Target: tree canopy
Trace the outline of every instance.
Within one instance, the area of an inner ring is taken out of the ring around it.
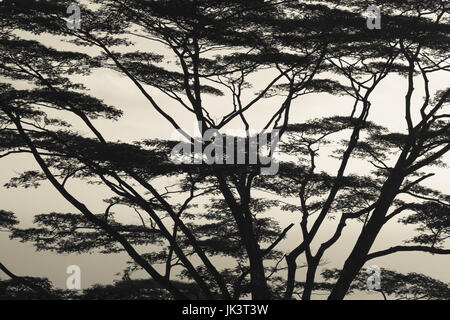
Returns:
[[[433,86],[436,74],[448,78],[450,37],[449,8],[445,1],[375,1],[383,10],[383,28],[370,30],[366,25],[368,1],[326,1],[116,0],[82,1],[81,22],[79,30],[66,27],[66,1],[0,1],[0,77],[0,158],[24,153],[33,159],[40,169],[26,171],[11,179],[4,187],[37,187],[45,180],[74,208],[72,212],[36,212],[33,227],[23,228],[10,212],[0,211],[0,228],[8,228],[12,239],[33,243],[37,249],[66,253],[100,252],[106,254],[126,251],[131,260],[125,275],[143,269],[149,278],[88,289],[85,297],[94,299],[106,292],[119,299],[132,297],[237,299],[249,296],[253,299],[309,299],[322,282],[317,273],[327,250],[338,242],[350,221],[358,221],[359,235],[342,268],[321,275],[336,282],[328,285],[329,299],[342,299],[354,289],[361,289],[361,271],[368,260],[403,251],[418,251],[448,255],[450,195],[424,185],[436,167],[446,166],[442,159],[450,149],[449,89]],[[152,110],[167,124],[189,136],[188,129],[180,125],[179,112],[187,112],[200,126],[202,133],[208,129],[224,130],[233,126],[260,132],[280,130],[279,171],[274,175],[261,175],[257,167],[245,165],[174,164],[169,153],[177,142],[164,139],[143,139],[133,142],[111,141],[104,137],[96,121],[121,121],[127,105],[109,105],[91,94],[81,79],[96,70],[109,70],[133,84]],[[402,104],[387,107],[404,110],[404,131],[394,132],[369,118],[371,110],[379,107],[374,101],[378,88],[393,76],[400,77],[407,87]],[[390,285],[383,291],[398,297],[448,298],[448,285],[421,275],[386,271]],[[348,105],[350,113],[292,123],[292,113],[301,113],[305,95],[334,95]],[[371,249],[384,226],[393,221],[415,227],[417,234],[406,244],[396,244],[379,252]],[[68,180],[76,180],[105,187],[112,196],[96,200],[104,205],[104,212],[93,210],[71,190]],[[294,231],[293,224],[281,227],[280,216],[289,213],[299,227],[292,249],[279,249],[279,243]],[[317,235],[329,219],[336,219],[331,236],[323,243]],[[60,50],[45,43],[42,35],[69,43],[73,50]],[[372,169],[356,173],[349,170],[351,160],[368,162]],[[318,159],[329,156],[337,161],[336,170],[319,167]],[[250,113],[256,111],[267,121],[257,127]],[[420,88],[423,98],[418,104],[413,95]],[[305,268],[307,277],[301,280],[296,271]],[[254,77],[262,77],[264,85],[255,86]],[[274,105],[276,110],[268,114],[266,104]],[[224,267],[219,261],[224,258],[231,262]],[[2,288],[11,288],[11,282],[2,282]],[[48,282],[37,282],[48,291]],[[220,104],[208,102],[213,96]]]

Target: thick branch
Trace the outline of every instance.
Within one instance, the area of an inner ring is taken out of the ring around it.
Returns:
[[[398,252],[406,252],[417,251],[426,252],[434,254],[450,254],[450,249],[443,249],[424,246],[397,246],[384,250],[375,252],[370,254],[366,256],[366,261],[379,257],[387,255]]]

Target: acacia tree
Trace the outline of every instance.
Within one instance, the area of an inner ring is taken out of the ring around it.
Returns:
[[[415,273],[401,274],[392,270],[380,269],[384,279],[383,281],[384,285],[379,289],[374,289],[374,291],[382,295],[384,300],[388,300],[392,299],[397,300],[448,300],[450,292],[448,284],[421,274]],[[357,290],[362,291],[367,290],[367,273],[361,271],[355,278],[352,283],[349,290],[353,291]],[[322,274],[325,280],[337,279],[340,274],[340,270],[332,269],[330,270],[325,270]],[[334,283],[324,283],[315,285],[319,287],[319,290],[330,289],[334,286]]]
[[[349,219],[362,221],[361,233],[330,294],[330,299],[342,299],[365,262],[373,258],[400,251],[450,252],[440,247],[448,236],[448,196],[420,185],[430,174],[421,173],[424,167],[435,164],[450,148],[448,118],[449,89],[440,91],[433,98],[429,85],[430,74],[448,72],[448,10],[443,2],[418,4],[414,1],[400,1],[394,5],[383,1],[383,30],[368,30],[362,14],[368,6],[364,1],[325,1],[321,3],[292,1],[104,1],[81,7],[82,18],[81,29],[68,29],[61,15],[66,9],[66,2],[2,1],[1,75],[8,80],[1,85],[1,157],[19,153],[31,154],[42,171],[28,171],[11,180],[6,186],[38,186],[40,181],[48,180],[65,199],[77,209],[76,213],[48,213],[35,216],[36,228],[26,229],[14,228],[11,237],[34,242],[38,249],[62,252],[86,252],[99,249],[105,254],[126,250],[134,263],[127,272],[141,268],[175,298],[191,297],[186,289],[172,278],[176,276],[187,277],[198,287],[201,298],[239,298],[248,293],[254,299],[282,298],[291,299],[300,289],[303,299],[310,299],[316,281],[316,272],[324,254],[340,237]],[[277,176],[260,176],[259,166],[235,165],[174,165],[169,157],[174,141],[148,140],[129,143],[108,141],[95,126],[95,118],[119,120],[122,112],[118,106],[109,106],[88,94],[83,85],[72,81],[71,75],[87,75],[93,68],[110,68],[130,80],[153,108],[176,129],[188,134],[177,122],[175,109],[188,111],[200,125],[201,134],[210,128],[220,130],[239,122],[248,133],[253,126],[247,114],[267,100],[280,105],[268,118],[263,130],[279,129],[283,140],[282,151],[296,161],[282,161]],[[404,74],[408,83],[404,109],[407,126],[407,133],[392,133],[368,120],[373,92],[389,74]],[[301,124],[291,124],[288,117],[300,105],[302,96],[314,93],[340,94],[355,99],[351,115],[312,120]],[[406,213],[403,223],[418,224],[420,235],[414,238],[415,246],[395,246],[383,251],[370,253],[370,249],[382,227],[393,218]],[[103,213],[94,212],[71,192],[67,183],[72,178],[100,184],[112,192]],[[275,218],[260,216],[268,211],[288,211],[299,214],[302,241],[289,253],[274,249],[293,226],[281,230]],[[334,150],[341,163],[337,173],[316,172],[316,160],[320,146],[348,132],[343,150]],[[18,30],[35,34],[46,33],[63,38],[78,46],[89,46],[102,53],[94,56],[76,51],[60,51],[33,40],[25,40]],[[313,254],[312,245],[327,217],[339,217],[336,233]],[[426,96],[418,111],[422,120],[413,123],[412,94],[418,76],[423,77]],[[345,174],[349,161],[357,157],[369,160],[376,170],[365,175]],[[134,44],[160,43],[170,50],[170,54],[134,50]],[[269,70],[272,75],[263,88],[253,88],[249,79]],[[138,214],[140,224],[124,224],[117,219],[119,206],[122,212]],[[307,276],[304,282],[296,281],[297,261],[303,254],[306,260]],[[90,136],[84,136],[69,126],[73,114],[90,130]],[[223,104],[220,117],[206,102],[210,95],[219,96]],[[160,189],[156,185],[157,178],[177,178],[177,188]],[[233,259],[234,266],[220,269],[215,260],[219,255]],[[173,105],[162,105],[156,97],[157,91],[172,99]],[[33,83],[30,89],[17,89],[18,79]],[[254,195],[258,190],[274,196],[260,198]],[[156,265],[164,265],[164,274],[157,271]],[[331,71],[337,80],[326,79]],[[197,206],[207,198],[208,206]],[[138,247],[146,248],[147,253],[139,253]]]

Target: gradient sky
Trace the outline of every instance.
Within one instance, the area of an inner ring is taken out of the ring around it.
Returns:
[[[88,87],[93,96],[103,99],[105,103],[121,108],[124,112],[123,118],[117,122],[102,120],[93,121],[108,141],[132,141],[151,138],[169,138],[173,132],[170,124],[154,110],[128,79],[111,70],[96,70],[89,76],[76,78]],[[36,252],[31,244],[9,240],[7,234],[0,232],[0,260],[17,275],[47,277],[58,287],[64,287],[67,276],[65,272],[68,265],[80,265],[82,272],[82,285],[84,289],[95,283],[110,283],[119,277],[115,274],[123,270],[128,259],[126,254],[103,255],[99,254],[65,255],[46,252]],[[0,160],[0,208],[14,212],[22,222],[21,226],[30,226],[34,214],[56,212],[74,212],[73,208],[47,182],[37,189],[7,189],[2,186],[19,172],[37,168],[30,156],[24,155],[16,155]],[[406,126],[404,119],[404,96],[406,92],[406,80],[398,76],[388,76],[376,90],[372,97],[372,107],[369,119],[394,131],[403,131]],[[370,261],[371,264],[401,272],[419,272],[450,283],[450,257],[420,253],[398,253]],[[336,97],[325,94],[315,94],[298,99],[294,103],[291,114],[291,123],[302,122],[308,119],[333,115],[349,115],[353,101],[345,97]],[[345,230],[342,238],[328,252],[322,261],[328,262],[323,268],[342,267],[359,233],[361,224],[350,223]],[[71,181],[68,188],[87,204],[90,209],[103,211],[105,207],[101,200],[111,194],[102,187],[88,185],[82,182]],[[397,224],[395,220],[386,225],[372,249],[373,251],[401,244],[413,234],[412,228]],[[283,227],[293,222],[297,225],[289,232],[287,238],[277,247],[288,250],[297,245],[301,239],[300,231],[298,227],[299,215],[275,211],[268,213],[277,219]],[[177,119],[183,128],[193,128],[193,118],[170,100],[158,92],[151,90],[157,101]],[[256,106],[254,110],[248,113],[254,127],[261,127],[279,104],[279,100],[272,99]],[[431,168],[430,171],[437,173],[425,185],[436,188],[446,193],[450,193],[450,170],[446,168]],[[228,97],[212,97],[204,101],[213,115],[219,116],[230,105]],[[61,42],[55,37],[42,36],[38,38],[45,44],[63,50],[68,50],[74,47],[70,44]],[[325,149],[324,155],[318,159],[318,169],[333,172],[337,164],[335,160],[328,157]],[[447,74],[431,77],[430,81],[433,91],[447,87],[449,78]],[[265,71],[251,78],[255,91],[270,80],[271,71]],[[347,173],[353,172],[358,173],[365,172],[372,167],[363,161],[352,160]],[[166,49],[156,43],[143,44],[139,43],[138,49],[167,54]],[[318,239],[325,241],[334,230],[335,222],[329,221],[321,231]],[[418,106],[424,94],[419,84],[414,96]],[[298,273],[299,280],[304,275],[301,269]],[[20,87],[29,87],[27,83],[20,83]],[[90,49],[82,49],[90,53],[95,53]],[[442,159],[447,163],[450,157]],[[316,239],[316,244],[322,243]],[[1,273],[0,278],[6,278]],[[25,38],[30,35],[22,34]]]

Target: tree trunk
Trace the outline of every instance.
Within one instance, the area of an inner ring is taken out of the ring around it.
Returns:
[[[380,196],[375,209],[367,224],[363,229],[351,253],[345,263],[338,280],[328,298],[330,300],[343,300],[352,282],[357,275],[364,264],[369,251],[386,220],[385,219],[386,214],[394,199],[405,177],[395,169],[397,172],[393,171],[391,175],[385,183],[381,190]]]
[[[263,260],[260,253],[260,249],[256,240],[252,229],[252,225],[247,225],[245,229],[249,230],[248,237],[245,242],[246,242],[246,247],[249,258],[250,267],[250,271],[252,291],[252,300],[266,300],[271,299],[271,294],[267,284],[263,262]]]
[[[302,296],[302,300],[310,300],[314,284],[315,275],[317,270],[318,264],[319,261],[315,259],[312,259],[311,263],[308,267],[308,271],[307,272],[305,285]]]
[[[266,280],[263,262],[263,258],[253,229],[253,225],[251,213],[249,209],[249,195],[245,196],[245,191],[240,189],[241,199],[241,203],[237,203],[235,198],[229,187],[223,174],[216,170],[216,176],[218,179],[220,190],[224,197],[230,209],[235,221],[244,246],[248,255],[250,267],[251,288],[252,300],[267,300],[271,298],[271,294]]]

